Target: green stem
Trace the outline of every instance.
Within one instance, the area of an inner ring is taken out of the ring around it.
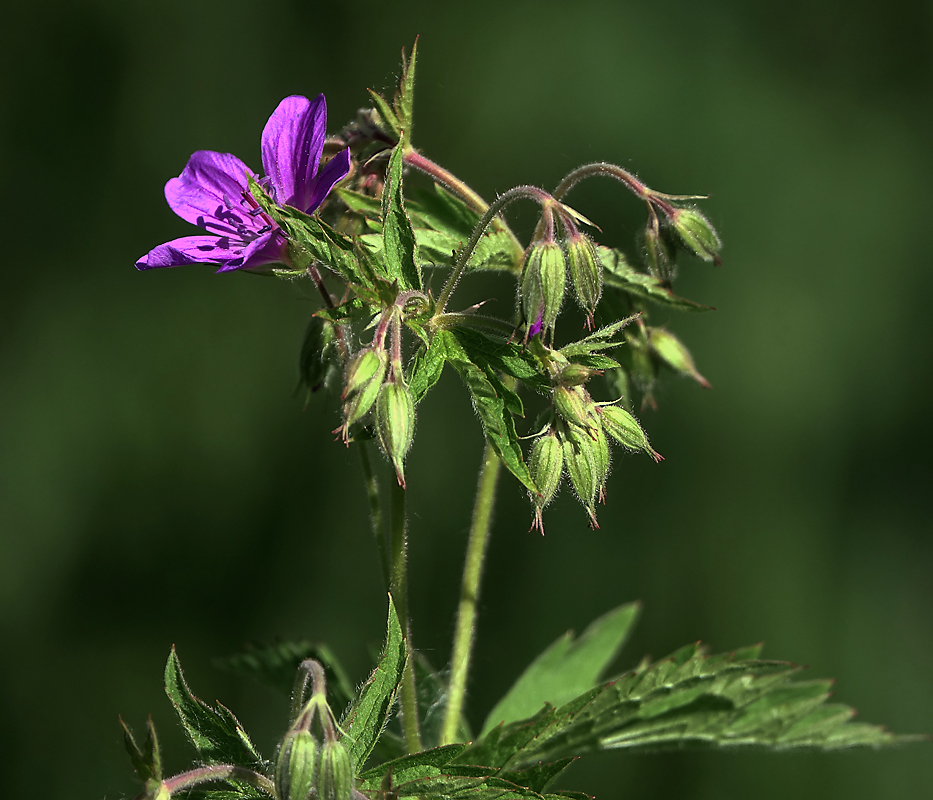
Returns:
[[[483,466],[480,474],[464,568],[451,661],[451,675],[449,684],[448,699],[441,736],[441,744],[448,744],[457,740],[463,708],[473,642],[475,634],[478,596],[483,563],[490,530],[497,478],[500,471],[501,461],[488,443],[485,449]]]
[[[391,493],[391,527],[392,531],[391,548],[391,574],[390,589],[397,614],[405,634],[409,659],[403,674],[400,690],[400,699],[405,746],[408,753],[416,753],[422,750],[418,713],[417,694],[412,658],[411,625],[408,609],[407,578],[407,540],[406,495],[404,487],[393,482]]]
[[[171,794],[180,792],[206,782],[235,780],[244,782],[259,789],[272,797],[276,796],[272,781],[266,777],[248,769],[236,766],[223,764],[216,764],[198,768],[165,780],[162,786]]]
[[[379,552],[384,584],[387,588],[391,586],[389,545],[386,539],[379,495],[378,483],[370,459],[368,443],[362,440],[359,449],[361,465],[363,470],[365,487],[370,507],[370,514],[371,526]]]

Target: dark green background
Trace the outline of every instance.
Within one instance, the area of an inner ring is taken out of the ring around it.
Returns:
[[[326,92],[333,131],[366,102],[365,87],[392,88],[401,50],[421,33],[415,143],[490,198],[520,182],[550,186],[580,162],[605,159],[626,165],[660,191],[713,194],[706,207],[726,240],[723,267],[685,263],[678,290],[720,309],[714,314],[669,316],[715,389],[671,379],[661,391],[661,411],[642,417],[665,462],[619,458],[596,533],[567,491],[548,512],[546,538],[528,532],[528,503],[514,480],[502,481],[471,692],[475,725],[530,658],[557,636],[625,600],[642,599],[645,613],[619,667],[699,638],[723,650],[765,639],[766,654],[810,665],[810,675],[838,677],[838,699],[899,732],[933,732],[930,351],[933,16],[930,2],[473,3],[469,11],[439,11],[440,4],[202,2],[100,2],[7,7],[2,38],[2,175],[5,208],[0,373],[0,619],[4,793],[10,797],[117,798],[137,791],[116,725],[118,713],[139,729],[150,711],[162,732],[170,769],[182,770],[190,760],[161,689],[161,668],[175,642],[196,693],[231,706],[269,754],[284,721],[284,700],[212,669],[211,660],[253,640],[303,636],[329,642],[361,680],[384,625],[385,602],[354,454],[333,441],[334,404],[292,398],[297,347],[312,304],[303,286],[196,268],[137,274],[132,263],[155,244],[191,231],[164,206],[162,188],[196,148],[234,152],[258,168],[259,134],[268,115],[285,94]],[[931,744],[878,753],[605,755],[573,769],[568,784],[610,798],[917,798],[933,794]],[[439,665],[446,653],[482,437],[458,380],[449,375],[422,407],[410,466],[412,595],[417,641]],[[571,197],[617,243],[631,236],[641,212],[620,187],[594,182]],[[506,288],[494,309],[508,314],[513,300]]]

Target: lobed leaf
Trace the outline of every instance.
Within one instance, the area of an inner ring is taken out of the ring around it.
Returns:
[[[603,246],[597,246],[598,254],[604,269],[603,280],[605,285],[617,288],[635,297],[680,310],[697,311],[715,310],[714,308],[677,296],[658,278],[636,271],[629,263],[621,251]]]

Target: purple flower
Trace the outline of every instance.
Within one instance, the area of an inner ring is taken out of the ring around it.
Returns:
[[[198,150],[191,157],[181,175],[168,181],[165,187],[165,199],[177,215],[204,230],[206,234],[179,238],[156,247],[135,263],[139,270],[199,263],[218,265],[218,272],[252,268],[285,260],[287,256],[286,238],[273,220],[263,213],[248,190],[247,175],[255,176],[241,160],[230,154]],[[278,106],[266,124],[262,134],[263,184],[277,204],[291,206],[310,214],[320,206],[333,187],[349,173],[349,150],[341,151],[319,171],[326,126],[326,101],[322,93],[313,100],[300,96],[288,96]]]

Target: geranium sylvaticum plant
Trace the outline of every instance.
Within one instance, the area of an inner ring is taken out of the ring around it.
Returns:
[[[623,604],[593,622],[578,639],[565,635],[534,659],[477,730],[470,730],[464,710],[479,592],[496,488],[503,466],[514,479],[506,489],[528,494],[530,529],[544,534],[546,507],[564,486],[578,498],[589,526],[598,527],[597,506],[606,501],[612,460],[628,454],[660,460],[636,414],[655,405],[655,386],[666,370],[708,386],[681,339],[651,318],[656,312],[709,310],[672,290],[679,256],[719,263],[721,238],[697,204],[703,197],[661,193],[613,163],[590,163],[574,169],[550,192],[531,184],[515,187],[488,203],[462,180],[413,147],[412,134],[416,52],[413,48],[391,102],[375,92],[353,122],[326,136],[326,99],[292,96],[280,101],[261,134],[261,176],[234,155],[198,150],[164,192],[171,209],[202,232],[157,246],[135,264],[139,270],[210,263],[218,272],[255,271],[312,283],[321,306],[310,319],[301,351],[300,376],[309,391],[327,391],[339,399],[334,444],[359,450],[389,598],[386,642],[370,677],[355,691],[328,649],[283,643],[227,660],[230,668],[275,682],[285,669],[292,673],[291,712],[276,752],[260,753],[231,711],[199,700],[189,688],[174,649],[165,668],[165,688],[196,753],[194,766],[178,775],[165,776],[152,721],[143,740],[124,727],[127,747],[143,788],[140,797],[161,800],[194,791],[198,797],[289,800],[371,798],[579,798],[585,795],[550,787],[574,758],[599,750],[761,746],[775,750],[888,745],[899,738],[874,725],[851,722],[852,709],[828,702],[829,681],[801,679],[791,663],[761,659],[758,645],[711,657],[696,643],[610,679],[605,675],[638,616],[636,603]],[[470,396],[486,440],[464,568],[449,664],[431,665],[417,648],[419,629],[407,608],[406,457],[417,444],[415,417],[433,385],[455,374]],[[645,204],[645,227],[629,249],[602,246],[597,227],[567,203],[576,184],[593,177],[610,178]],[[477,271],[501,271],[515,278],[515,316],[506,320],[487,314],[484,306],[458,304],[457,288]],[[513,234],[504,212],[519,201],[538,208],[540,222],[527,242]],[[379,475],[369,452],[377,443],[391,467],[388,514],[379,507]]]

